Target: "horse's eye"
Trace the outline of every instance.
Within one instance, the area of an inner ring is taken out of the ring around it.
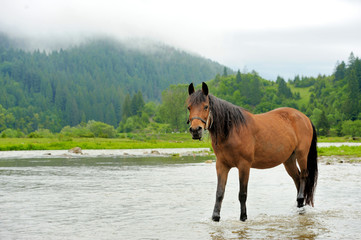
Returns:
[[[187,108],[190,112],[190,107],[188,107]]]
[[[208,105],[207,104],[204,108],[204,110],[207,110],[208,109]]]

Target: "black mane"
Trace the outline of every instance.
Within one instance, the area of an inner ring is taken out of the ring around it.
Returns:
[[[216,140],[223,140],[227,139],[229,134],[233,128],[233,127],[237,127],[241,125],[246,125],[246,120],[243,111],[245,110],[240,107],[234,105],[226,101],[209,94],[209,108],[211,113],[212,121],[209,128],[210,133],[214,136]],[[200,90],[199,90],[190,95],[188,100],[188,104],[192,105],[193,104],[197,105],[205,101],[207,96]]]

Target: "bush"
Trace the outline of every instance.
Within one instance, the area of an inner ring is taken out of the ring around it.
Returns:
[[[17,130],[9,129],[5,129],[7,130],[2,131],[0,135],[2,139],[3,138],[20,138],[25,136],[21,131]]]
[[[82,124],[80,124],[74,127],[67,126],[65,127],[61,130],[60,134],[67,137],[81,137],[90,138],[95,137],[108,138],[112,138],[116,137],[116,131],[113,126],[107,124],[102,122],[98,122],[93,120],[90,120],[86,125]]]
[[[94,137],[94,134],[85,126],[77,125],[79,126],[74,127],[66,126],[62,129],[60,133],[65,136],[70,137],[81,137],[90,138]]]
[[[353,121],[349,120],[348,121],[344,121],[342,124],[342,131],[343,135],[351,135],[352,137],[356,137],[356,136],[360,137],[361,135],[361,120],[357,120]]]
[[[27,137],[32,138],[50,138],[54,137],[54,134],[49,131],[51,130],[45,129],[39,129],[29,134]]]
[[[116,136],[116,132],[113,126],[107,124],[102,122],[97,122],[93,120],[90,120],[87,125],[86,127],[93,133],[95,137],[108,138],[113,138]]]

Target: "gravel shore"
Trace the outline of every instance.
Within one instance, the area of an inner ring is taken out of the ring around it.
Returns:
[[[132,149],[110,150],[82,150],[76,149],[76,152],[74,149],[66,150],[42,150],[20,151],[0,151],[0,159],[19,158],[19,159],[38,158],[71,158],[94,157],[152,157],[159,156],[164,157],[177,155],[175,156],[207,155],[211,154],[210,148],[170,148],[168,149]]]
[[[172,156],[204,156],[208,155],[213,154],[210,148],[171,148],[149,149],[130,149],[108,150],[89,150],[77,148],[75,148],[68,150],[41,150],[19,151],[0,151],[0,159],[19,158],[19,159],[42,158],[71,158],[94,157],[154,157],[159,156],[163,157]],[[354,157],[340,156],[322,157],[322,156],[318,158],[321,162],[332,163],[339,162],[337,163],[348,162],[361,162],[361,158]],[[348,146],[360,146],[361,143],[350,143],[346,142],[344,143],[318,143],[318,147],[327,147],[334,146],[339,147],[343,145]]]

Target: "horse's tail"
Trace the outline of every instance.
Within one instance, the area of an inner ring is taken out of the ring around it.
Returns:
[[[317,155],[318,157],[317,150],[317,136],[315,128],[313,124],[311,123],[312,124],[313,132],[313,136],[308,156],[307,163],[308,176],[306,182],[304,193],[305,200],[306,204],[313,206],[314,206],[314,201],[313,199],[316,186],[317,184],[318,172]]]

